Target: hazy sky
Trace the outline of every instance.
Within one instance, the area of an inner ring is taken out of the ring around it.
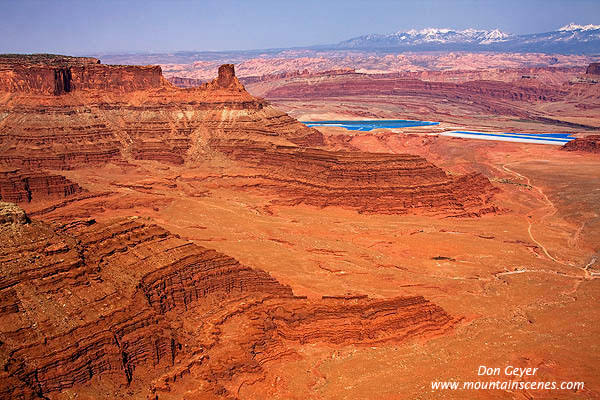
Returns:
[[[246,1],[224,0],[164,0],[121,0],[0,0],[0,53],[15,52],[43,52],[82,55],[106,52],[158,52],[182,50],[221,50],[270,48],[332,43],[368,33],[385,33],[429,27],[500,29],[510,33],[527,33],[551,31],[570,22],[582,24],[600,24],[600,0],[430,0],[412,1],[370,0],[263,0]]]

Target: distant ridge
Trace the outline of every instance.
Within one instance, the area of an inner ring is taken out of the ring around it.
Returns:
[[[444,28],[430,28],[419,30],[410,30],[387,34],[372,34],[360,36],[343,41],[332,47],[338,49],[383,50],[396,51],[444,51],[444,50],[518,52],[567,53],[600,53],[600,25],[580,25],[571,23],[554,31],[543,33],[516,35],[509,34],[498,29],[488,30],[467,29],[459,30]]]
[[[446,52],[461,51],[473,53],[481,52],[561,54],[566,55],[578,54],[592,56],[600,56],[600,25],[579,25],[575,23],[570,23],[552,32],[516,35],[496,29],[486,30],[472,28],[461,30],[446,28],[429,28],[418,30],[414,29],[387,34],[369,34],[345,40],[336,44],[323,44],[299,47],[245,50],[217,51],[188,50],[160,53],[117,53],[91,54],[110,64],[189,64],[199,61],[213,62],[215,67],[224,62],[240,64],[249,59],[260,59],[279,58],[288,59],[300,57],[319,57],[324,52],[363,52],[396,54],[406,52],[416,53],[429,51]]]

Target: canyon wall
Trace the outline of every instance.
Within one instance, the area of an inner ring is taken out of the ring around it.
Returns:
[[[424,212],[456,216],[477,216],[485,213],[499,211],[490,201],[498,189],[492,186],[488,179],[478,174],[468,175],[458,178],[448,176],[444,171],[417,155],[335,151],[312,149],[301,149],[294,147],[266,147],[256,143],[214,141],[212,146],[232,158],[252,166],[261,172],[252,183],[225,180],[228,185],[240,185],[260,191],[270,191],[278,193],[281,205],[303,203],[320,207],[331,206],[349,207],[364,213],[402,214]]]
[[[0,200],[4,201],[17,203],[61,198],[84,191],[80,186],[60,175],[45,173],[41,171],[30,171],[15,169],[0,169]]]
[[[270,106],[268,102],[250,95],[235,75],[234,65],[226,64],[219,68],[217,78],[196,88],[186,89],[175,88],[161,77],[159,67],[134,67],[108,66],[83,61],[69,66],[69,74],[57,77],[66,93],[57,96],[50,92],[40,95],[38,91],[6,92],[6,100],[0,104],[0,165],[8,168],[68,170],[113,162],[148,160],[177,165],[193,166],[196,160],[220,154],[261,172],[266,178],[233,185],[242,189],[249,185],[269,196],[275,191],[280,202],[292,204],[299,202],[317,206],[343,206],[370,213],[403,213],[424,211],[442,215],[475,216],[498,210],[490,203],[496,189],[482,176],[467,176],[462,179],[451,178],[422,158],[400,155],[332,152],[318,148],[324,146],[323,135]],[[323,84],[302,85],[294,95],[322,95],[325,91],[332,95],[355,91],[366,94],[395,89],[384,86],[391,81],[370,78],[357,86],[334,85],[326,79]],[[438,83],[409,81],[414,85],[401,90],[421,90],[435,94]],[[339,70],[334,79],[346,79],[352,72]],[[25,68],[39,68],[36,63]],[[482,88],[471,89],[474,94]]]
[[[232,258],[182,239],[156,226],[135,218],[121,219],[101,224],[89,219],[61,225],[51,225],[34,220],[30,222],[18,208],[7,203],[0,203],[0,259],[3,272],[0,281],[0,398],[45,398],[69,389],[85,390],[103,398],[160,397],[161,391],[170,391],[169,384],[193,370],[206,380],[206,384],[195,385],[206,395],[226,397],[225,384],[237,374],[251,372],[259,375],[264,364],[290,353],[286,342],[309,343],[322,342],[340,345],[397,342],[416,337],[424,338],[448,332],[457,321],[437,306],[418,296],[373,301],[364,296],[317,299],[296,298],[289,287],[281,284],[265,272],[244,266]]]
[[[600,63],[590,63],[586,70],[586,74],[589,75],[600,75]]]
[[[233,65],[222,66],[216,79],[197,88],[186,90],[176,89],[163,79],[159,67],[112,66],[90,63],[83,63],[64,66],[29,64],[13,64],[11,69],[3,70],[7,77],[0,88],[7,96],[0,106],[0,164],[13,168],[33,168],[70,169],[127,159],[138,160],[152,160],[181,165],[193,155],[187,154],[198,136],[221,135],[227,137],[246,137],[289,144],[322,144],[322,138],[319,132],[303,125],[272,107],[264,101],[250,96],[235,76]]]
[[[126,92],[160,87],[163,79],[160,66],[112,66],[108,67],[100,64],[99,60],[91,58],[80,58],[57,56],[41,56],[0,57],[0,91],[30,93],[28,94],[60,95],[78,90],[105,90]]]

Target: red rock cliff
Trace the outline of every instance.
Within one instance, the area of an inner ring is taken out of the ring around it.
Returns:
[[[81,187],[75,183],[70,181],[61,175],[49,174],[42,171],[25,171],[17,169],[0,169],[0,200],[18,203],[65,197],[82,191]]]
[[[188,385],[198,392],[194,398],[233,398],[224,387],[238,374],[259,374],[266,363],[295,352],[289,342],[310,343],[321,342],[340,345],[400,342],[412,338],[426,338],[448,332],[458,322],[441,308],[421,297],[399,297],[390,299],[346,298],[309,299],[294,297],[290,287],[281,284],[264,271],[250,268],[223,254],[196,245],[139,219],[121,219],[102,224],[91,221],[54,227],[38,221],[31,221],[14,205],[0,202],[0,258],[2,269],[0,286],[0,398],[53,398],[71,387],[77,392],[85,391],[95,398],[106,392],[105,398],[156,398],[162,393],[178,389],[172,382],[188,379]]]
[[[458,216],[472,216],[496,210],[490,202],[495,190],[486,178],[479,176],[467,176],[461,179],[450,178],[441,170],[419,157],[398,155],[333,152],[314,148],[324,145],[322,134],[270,106],[266,101],[251,96],[235,76],[234,65],[221,65],[217,78],[197,88],[181,89],[174,87],[160,77],[160,70],[149,67],[118,67],[81,63],[69,67],[70,77],[58,74],[58,87],[71,92],[58,96],[53,94],[9,93],[5,102],[0,104],[0,112],[6,115],[0,125],[0,164],[13,168],[71,169],[116,161],[152,160],[173,164],[193,164],[198,158],[215,156],[219,152],[234,160],[267,172],[269,181],[255,186],[276,192],[291,201],[320,206],[346,206],[364,212],[386,213],[429,212]],[[150,88],[133,92],[126,88],[146,86]],[[138,74],[146,68],[149,75]],[[154,80],[152,71],[156,71],[158,78]],[[378,83],[375,92],[382,89]],[[472,191],[475,186],[482,191]]]
[[[321,144],[323,139],[319,132],[303,125],[259,99],[248,94],[236,77],[233,65],[222,66],[216,79],[197,88],[184,90],[173,87],[162,77],[160,67],[106,66],[90,60],[53,57],[47,58],[16,56],[9,58],[0,58],[0,92],[5,91],[4,101],[0,103],[0,115],[5,115],[0,124],[0,164],[13,168],[71,169],[125,159],[158,161],[175,164],[182,164],[195,155],[189,152],[200,131],[204,136],[250,137],[258,140],[277,141],[283,144],[301,143]]]
[[[587,67],[586,71],[586,74],[591,75],[600,75],[600,63],[592,63]]]
[[[567,143],[561,147],[561,150],[570,151],[578,151],[592,153],[596,153],[600,154],[600,135],[590,135],[582,138],[578,138]]]
[[[100,65],[99,60],[84,58],[73,58],[56,56],[40,57],[15,56],[11,57],[0,57],[0,91],[60,95],[78,90],[106,90],[127,92],[161,87],[162,81],[161,67],[157,66],[112,66]]]

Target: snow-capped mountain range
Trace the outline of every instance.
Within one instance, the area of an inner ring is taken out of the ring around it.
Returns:
[[[458,30],[442,28],[430,28],[419,30],[402,31],[390,34],[372,34],[353,38],[339,43],[334,47],[342,49],[379,50],[401,50],[412,51],[435,50],[496,51],[578,53],[595,53],[600,52],[600,25],[579,25],[572,23],[551,32],[519,35],[509,34],[498,29],[490,30],[482,30],[472,29]]]

